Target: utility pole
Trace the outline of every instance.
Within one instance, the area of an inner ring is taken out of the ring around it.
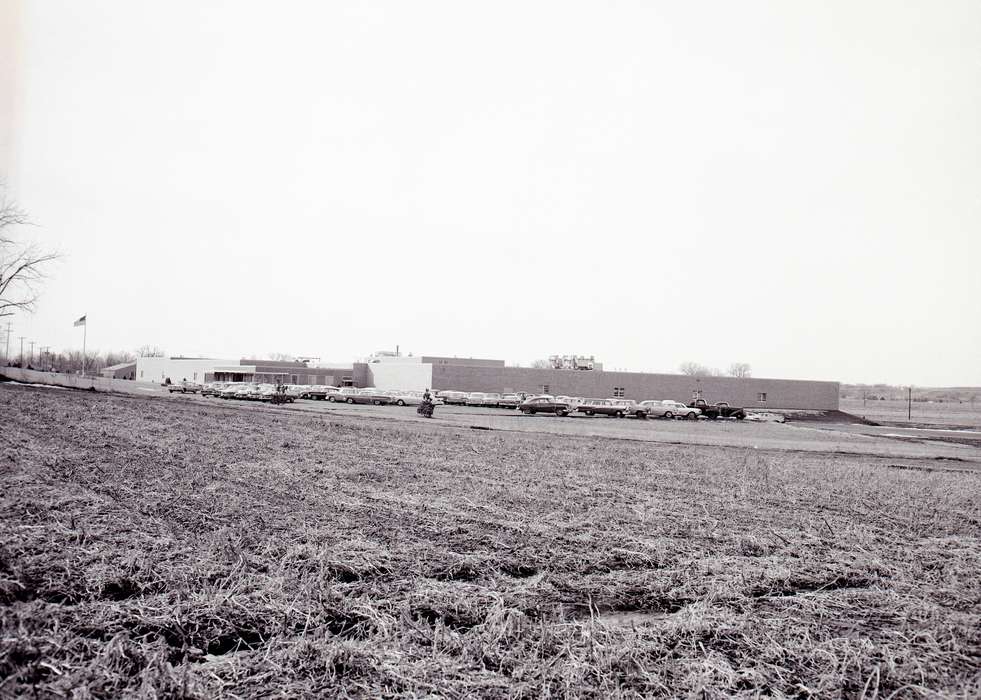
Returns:
[[[30,341],[29,343],[30,347],[30,351],[29,364],[33,364],[34,356],[34,348],[36,344],[36,341]]]
[[[912,386],[908,387],[908,421],[912,420],[911,419],[911,398]]]
[[[24,352],[23,348],[25,336],[20,336],[20,365],[23,369],[24,361]]]
[[[9,342],[11,334],[11,322],[7,321],[6,337],[4,359],[6,363],[9,363]]]

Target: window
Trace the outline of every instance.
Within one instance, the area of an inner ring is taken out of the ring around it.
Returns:
[[[613,394],[613,398],[621,398],[625,397],[625,387],[614,387]]]
[[[758,397],[757,401],[760,402],[764,402],[764,404],[767,400],[767,393],[763,392],[759,392],[761,393],[758,393]]]
[[[547,394],[548,394],[550,390],[550,386],[547,384],[543,384],[542,387],[542,393]]]

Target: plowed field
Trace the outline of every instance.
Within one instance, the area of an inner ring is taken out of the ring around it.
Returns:
[[[981,689],[981,473],[896,468],[874,457],[662,444],[594,437],[475,430],[438,424],[294,412],[269,406],[246,411],[225,405],[1,386],[0,391],[0,695],[54,697],[432,696],[465,697],[755,696],[978,697]]]

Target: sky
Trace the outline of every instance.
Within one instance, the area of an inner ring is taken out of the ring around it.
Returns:
[[[346,362],[378,350],[495,358],[523,364],[555,354],[593,355],[608,368],[670,372],[687,360],[725,370],[733,361],[750,363],[754,376],[933,386],[981,384],[981,4],[975,0],[686,2],[264,2],[0,0],[0,179],[34,224],[17,233],[61,252],[35,313],[11,318],[14,348],[20,336],[57,349],[82,346],[82,330],[71,323],[86,313],[89,350],[131,350],[148,343],[175,355],[235,358],[278,352]]]

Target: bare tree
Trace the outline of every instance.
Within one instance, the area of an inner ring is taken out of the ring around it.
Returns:
[[[138,357],[165,357],[165,351],[159,347],[154,345],[145,344],[137,348],[135,351]]]
[[[40,282],[45,278],[45,266],[60,257],[57,253],[44,251],[34,243],[23,243],[15,239],[10,229],[28,224],[27,216],[6,198],[0,190],[0,317],[12,315],[17,311],[32,312],[39,295]]]
[[[552,364],[547,360],[543,359],[539,359],[531,362],[530,367],[538,369],[547,369],[552,368]]]
[[[717,369],[708,367],[692,361],[683,362],[679,367],[679,371],[683,374],[691,376],[718,376],[722,373]]]
[[[740,378],[746,378],[751,377],[751,366],[747,363],[736,362],[731,364],[728,370],[729,376]]]

